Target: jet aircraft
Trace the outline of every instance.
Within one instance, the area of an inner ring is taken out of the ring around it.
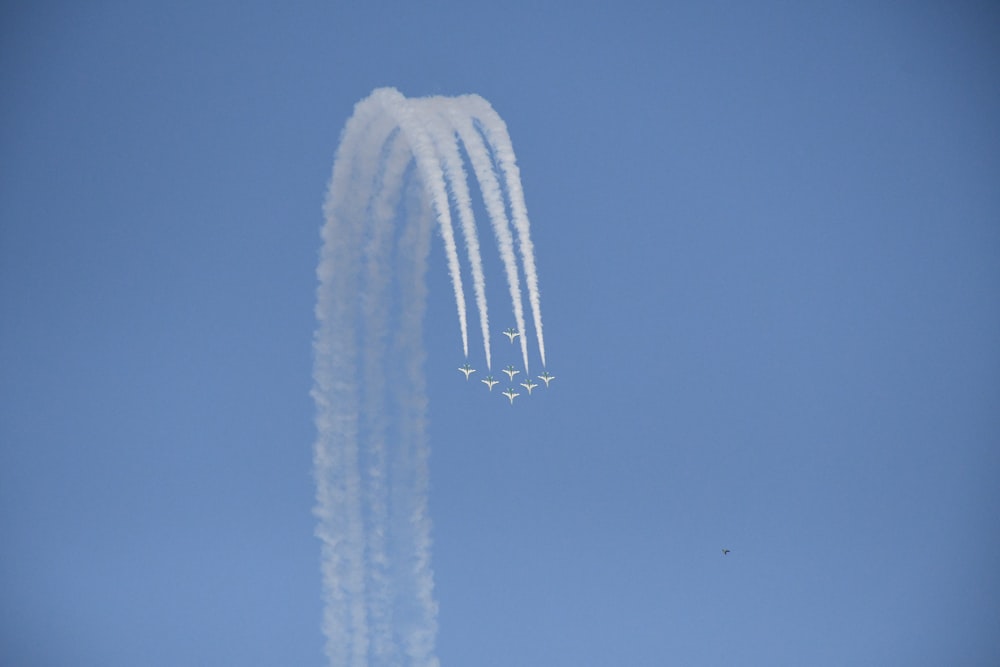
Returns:
[[[551,380],[555,379],[555,376],[550,375],[547,371],[539,375],[539,379],[542,379],[545,383],[546,387],[548,387]]]
[[[509,388],[503,392],[502,392],[505,397],[509,398],[511,404],[513,404],[515,396],[516,397],[520,395],[516,392],[514,392],[513,388]]]
[[[509,339],[512,344],[515,338],[521,334],[514,328],[508,328],[503,332]]]
[[[492,391],[493,386],[500,383],[496,380],[490,375],[485,378],[486,379],[480,380],[487,385],[489,390]]]
[[[464,373],[467,381],[471,373],[475,372],[475,369],[472,369],[470,365],[467,363],[462,366],[458,368],[459,371]]]
[[[537,383],[532,382],[530,378],[528,378],[524,381],[519,384],[527,389],[529,395],[531,395],[533,388],[538,387]]]
[[[725,548],[722,548],[723,555],[728,555],[726,554],[730,553],[730,550]]]
[[[507,373],[511,381],[513,381],[513,377],[521,371],[515,369],[512,365],[508,365],[507,367],[503,369],[503,372]]]

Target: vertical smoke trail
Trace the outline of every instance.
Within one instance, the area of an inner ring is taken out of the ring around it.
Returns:
[[[370,620],[373,664],[386,665],[399,663],[399,655],[393,631],[393,590],[388,526],[391,512],[389,489],[391,479],[387,461],[390,456],[390,444],[393,439],[386,416],[389,406],[384,360],[388,358],[389,312],[393,300],[390,277],[395,275],[391,261],[394,219],[400,202],[401,187],[411,155],[410,146],[396,129],[390,133],[382,147],[382,168],[378,173],[368,209],[371,221],[366,251],[368,286],[362,297],[364,320],[366,324],[364,367],[365,418],[369,429],[369,457],[367,465],[367,486],[365,496],[368,512],[367,553],[369,572],[367,596]],[[375,146],[381,137],[375,134],[371,145]]]
[[[453,229],[451,205],[456,209],[469,260],[488,365],[490,354],[485,282],[460,141],[475,171],[503,260],[519,330],[524,331],[520,284],[504,190],[515,200],[521,191],[495,121],[480,106],[472,109],[453,99],[408,100],[393,89],[380,89],[357,105],[342,134],[325,203],[317,289],[314,384],[317,432],[314,456],[317,534],[321,541],[324,608],[323,626],[329,663],[338,667],[439,667],[433,650],[438,625],[431,564],[426,384],[423,375],[422,323],[426,304],[426,269],[435,224],[443,240],[466,355],[468,351],[464,290]],[[533,288],[534,261],[525,217],[512,199],[510,205],[533,308],[537,311],[537,288]],[[535,312],[542,359],[540,316]],[[528,349],[522,339],[526,371]]]
[[[448,107],[447,113],[467,152],[479,185],[500,253],[505,270],[517,328],[520,332],[525,332],[521,292],[513,241],[507,216],[502,191],[488,149],[481,134],[476,130],[473,117],[464,112],[464,96]],[[525,340],[526,336],[522,335],[522,353],[526,375],[528,371],[528,360]]]
[[[540,306],[537,272],[535,264],[533,245],[530,236],[530,226],[520,179],[520,174],[506,124],[487,101],[478,95],[464,96],[463,101],[482,124],[488,140],[493,148],[499,169],[504,176],[506,188],[509,196],[512,219],[518,234],[518,244],[522,259],[541,361],[545,366],[545,351]],[[527,346],[523,326],[519,325],[522,332],[522,345]]]
[[[476,300],[484,346],[484,351],[487,369],[491,369],[491,354],[488,312],[485,289],[485,281],[480,250],[466,174],[459,150],[457,137],[447,115],[440,111],[451,102],[445,98],[435,97],[420,101],[429,108],[426,116],[430,133],[442,161],[442,166],[448,181],[459,217],[472,273]]]
[[[402,243],[410,252],[399,257],[403,289],[403,308],[396,346],[401,353],[400,363],[404,367],[406,383],[396,387],[397,404],[403,416],[400,423],[409,426],[399,432],[400,450],[396,461],[400,492],[397,496],[397,512],[394,524],[405,548],[400,550],[398,562],[399,581],[404,585],[398,607],[398,622],[403,648],[412,665],[423,667],[439,667],[433,652],[437,629],[437,605],[433,595],[433,573],[431,567],[431,524],[428,508],[429,484],[429,449],[426,432],[427,391],[423,373],[424,352],[419,344],[427,293],[425,276],[430,246],[433,210],[423,191],[411,191],[408,200],[414,212],[411,224],[407,225]]]
[[[438,167],[438,159],[425,127],[418,118],[414,105],[397,91],[393,90],[386,95],[385,109],[395,119],[411,147],[420,174],[425,186],[429,190],[433,209],[443,239],[459,317],[464,353],[468,357],[468,340],[465,298],[446,188],[441,171]]]
[[[363,605],[359,608],[359,589],[363,588],[363,539],[360,486],[357,463],[359,441],[358,338],[356,327],[347,327],[343,323],[356,321],[355,304],[343,296],[359,291],[360,239],[363,210],[358,198],[351,196],[353,183],[365,171],[368,154],[357,149],[374,117],[374,100],[369,98],[358,104],[343,133],[324,209],[326,222],[322,231],[323,244],[317,271],[318,283],[316,312],[318,325],[314,343],[315,360],[313,397],[316,405],[317,440],[314,451],[314,466],[317,500],[315,511],[318,521],[316,532],[322,543],[322,568],[325,604],[323,626],[327,637],[326,652],[332,665],[359,665],[364,661],[367,650],[367,630]]]

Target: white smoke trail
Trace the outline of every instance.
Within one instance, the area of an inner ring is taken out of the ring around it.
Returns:
[[[426,297],[425,271],[430,248],[432,209],[423,192],[411,193],[410,200],[416,213],[404,232],[402,244],[411,251],[400,256],[400,274],[403,278],[403,308],[396,347],[400,351],[405,372],[406,384],[398,388],[398,405],[404,416],[400,423],[407,425],[399,432],[400,454],[396,461],[400,480],[395,527],[404,538],[400,542],[409,548],[399,560],[400,580],[406,583],[405,594],[398,607],[402,642],[411,664],[423,667],[438,667],[438,661],[433,653],[437,629],[437,605],[433,595],[433,573],[431,569],[431,523],[428,508],[429,482],[429,449],[426,433],[427,392],[422,371],[424,356],[419,344]]]
[[[478,238],[465,169],[459,152],[458,139],[455,130],[449,121],[449,117],[444,111],[451,102],[446,98],[435,97],[416,101],[429,108],[425,116],[432,139],[441,158],[443,167],[458,214],[472,273],[477,307],[480,317],[480,326],[484,344],[484,352],[487,369],[491,369],[491,347],[488,312],[485,288],[485,281]]]
[[[535,264],[533,244],[530,237],[530,226],[518,166],[506,124],[487,101],[478,95],[468,95],[461,99],[482,124],[488,140],[493,148],[499,169],[504,176],[509,199],[513,223],[518,235],[518,246],[521,253],[540,357],[544,368],[546,359],[541,314],[537,272]],[[522,335],[522,345],[526,345],[526,338],[523,326],[519,325]]]
[[[359,291],[360,235],[364,213],[357,198],[351,196],[353,182],[366,172],[366,166],[376,163],[367,153],[358,150],[371,122],[377,117],[373,97],[358,103],[343,133],[324,209],[326,221],[322,231],[323,244],[317,274],[319,281],[316,311],[318,325],[314,343],[315,360],[313,397],[316,404],[317,441],[314,451],[314,466],[317,497],[315,512],[319,521],[316,532],[322,543],[322,564],[325,604],[323,627],[327,637],[326,652],[332,665],[362,665],[367,653],[366,615],[362,596],[364,571],[360,481],[357,461],[359,441],[358,336],[356,328],[342,325],[357,320],[354,304],[343,296]]]
[[[395,666],[436,667],[437,604],[434,599],[428,492],[427,398],[423,374],[422,323],[426,300],[425,276],[434,222],[443,240],[466,356],[468,349],[464,290],[453,229],[449,196],[458,216],[472,275],[488,368],[491,360],[484,273],[459,139],[476,174],[503,260],[518,328],[525,333],[518,269],[502,190],[508,193],[544,363],[535,273],[526,216],[514,201],[520,194],[506,132],[482,107],[485,101],[469,104],[447,98],[408,100],[393,89],[379,89],[357,105],[342,134],[325,203],[317,290],[314,385],[317,432],[315,454],[317,536],[321,539],[326,651],[330,664],[339,667]],[[527,347],[521,338],[527,371]]]
[[[411,147],[421,178],[429,191],[433,210],[443,239],[459,317],[464,356],[468,357],[468,340],[465,298],[446,188],[433,143],[429,137],[425,125],[421,123],[413,103],[391,88],[383,104],[385,109],[396,121]]]
[[[505,271],[517,328],[523,333],[525,332],[521,292],[513,241],[507,216],[501,187],[482,136],[475,128],[474,118],[465,111],[465,97],[460,97],[447,107],[447,113],[467,152],[479,185],[496,240]],[[522,355],[526,375],[528,371],[527,348],[522,334]]]
[[[364,321],[369,325],[365,328],[364,373],[365,416],[369,434],[366,499],[368,512],[367,553],[369,568],[368,590],[373,662],[378,665],[399,664],[399,655],[393,629],[392,611],[394,595],[392,580],[388,524],[390,515],[388,456],[389,448],[387,386],[383,360],[388,356],[387,339],[389,333],[388,310],[391,305],[390,278],[394,273],[390,262],[393,227],[407,165],[411,160],[411,149],[400,132],[392,132],[385,141],[381,152],[383,169],[379,170],[369,207],[371,233],[365,249],[368,283],[362,297]],[[371,145],[376,146],[380,135],[374,135]]]

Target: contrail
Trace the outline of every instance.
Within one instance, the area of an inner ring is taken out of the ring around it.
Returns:
[[[343,133],[324,208],[326,222],[322,230],[323,243],[317,270],[318,281],[316,315],[318,323],[314,341],[314,385],[312,393],[316,406],[317,440],[314,449],[314,471],[317,494],[315,513],[318,519],[316,533],[322,544],[322,570],[325,602],[323,626],[327,639],[327,654],[331,665],[363,665],[367,651],[366,609],[357,602],[364,583],[357,576],[364,571],[363,559],[360,478],[357,459],[359,442],[358,335],[355,327],[345,327],[342,323],[356,321],[355,305],[343,295],[359,292],[360,235],[363,212],[357,198],[349,198],[353,181],[365,172],[364,153],[358,149],[372,117],[374,103],[370,98],[358,104]]]
[[[459,150],[458,137],[444,110],[450,102],[447,98],[435,97],[421,101],[430,108],[426,116],[433,141],[441,157],[442,167],[447,178],[458,214],[468,254],[473,280],[482,336],[484,344],[484,352],[487,369],[492,368],[488,311],[485,289],[485,281],[478,238],[466,174]]]
[[[521,254],[532,312],[539,352],[543,367],[545,366],[545,351],[540,306],[537,272],[535,265],[533,244],[530,237],[530,225],[520,179],[520,174],[506,124],[485,99],[477,95],[464,96],[463,101],[469,110],[481,123],[487,138],[494,150],[498,166],[505,179],[504,183],[508,192],[513,223],[518,235],[518,246]],[[518,324],[521,333],[522,346],[527,346],[523,324]]]
[[[317,288],[314,382],[317,434],[314,452],[317,534],[321,542],[324,611],[322,624],[329,664],[338,667],[397,666],[438,667],[434,646],[438,628],[431,562],[431,522],[428,508],[429,452],[426,424],[427,405],[422,327],[426,301],[426,269],[435,225],[442,239],[459,320],[464,355],[469,356],[465,293],[453,224],[453,207],[463,237],[483,338],[486,365],[490,367],[490,337],[484,273],[462,147],[476,176],[504,266],[527,373],[528,357],[520,281],[511,226],[516,235],[543,366],[545,361],[534,258],[518,174],[505,124],[483,99],[478,97],[409,99],[387,87],[358,102],[342,133],[325,202]]]
[[[363,322],[368,323],[364,339],[363,380],[365,400],[363,410],[369,434],[368,484],[365,499],[368,512],[367,553],[369,575],[367,597],[371,628],[372,655],[374,664],[398,664],[399,656],[392,621],[393,592],[388,524],[390,513],[388,455],[390,436],[388,430],[387,377],[383,362],[388,356],[389,317],[392,295],[389,289],[394,272],[391,263],[394,218],[400,203],[401,187],[411,155],[410,147],[398,131],[392,131],[384,140],[380,170],[373,190],[375,194],[370,202],[370,234],[364,251],[369,289],[363,293]]]
[[[403,97],[398,91],[393,90],[385,95],[384,105],[386,110],[396,121],[409,143],[422,180],[429,193],[432,206],[443,239],[460,322],[464,354],[468,358],[468,339],[466,310],[464,292],[446,187],[435,149],[428,133],[426,124],[422,122],[412,102]]]
[[[473,117],[469,116],[465,108],[465,97],[461,97],[447,107],[447,113],[468,154],[476,176],[498,245],[499,252],[503,263],[510,293],[516,325],[519,331],[525,332],[521,292],[513,241],[501,187],[486,145],[482,135],[476,130]],[[522,354],[526,374],[528,370],[528,360],[525,336],[522,335]]]

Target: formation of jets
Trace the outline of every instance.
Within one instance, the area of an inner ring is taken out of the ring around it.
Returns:
[[[490,392],[500,382],[491,375],[488,375],[481,380],[487,387]],[[530,396],[533,389],[540,385],[529,378],[527,378],[519,385],[526,389]],[[514,376],[521,372],[510,364],[502,371],[509,376],[511,382],[513,382]],[[510,387],[501,393],[513,403],[514,398],[521,395],[515,391],[513,387]],[[470,375],[476,371],[467,363],[457,369],[465,375],[467,381]],[[544,371],[538,378],[544,382],[546,387],[556,377]]]
[[[500,382],[491,375],[488,375],[481,380],[487,387],[490,392]],[[525,388],[530,397],[532,390],[540,385],[529,378],[527,378],[519,385]],[[500,393],[507,398],[513,404],[514,398],[520,395],[512,386]],[[511,383],[514,379],[514,376],[521,372],[511,365],[502,370],[509,376]],[[464,373],[467,381],[471,373],[476,372],[469,364],[465,364],[457,369]],[[546,387],[556,377],[544,371],[538,378],[544,382]]]
[[[508,376],[510,382],[514,384],[514,377],[522,372],[512,365],[508,365],[501,371]],[[527,390],[529,396],[539,384],[528,377],[518,384]],[[511,386],[500,393],[513,404],[515,398],[521,395]],[[464,374],[466,381],[476,371],[469,363],[465,363],[457,369]],[[493,387],[500,383],[491,374],[480,380],[487,386],[488,390],[492,392]],[[515,338],[522,334],[514,328],[508,328],[503,332],[513,345]],[[537,376],[548,388],[550,381],[556,378],[546,371]]]

